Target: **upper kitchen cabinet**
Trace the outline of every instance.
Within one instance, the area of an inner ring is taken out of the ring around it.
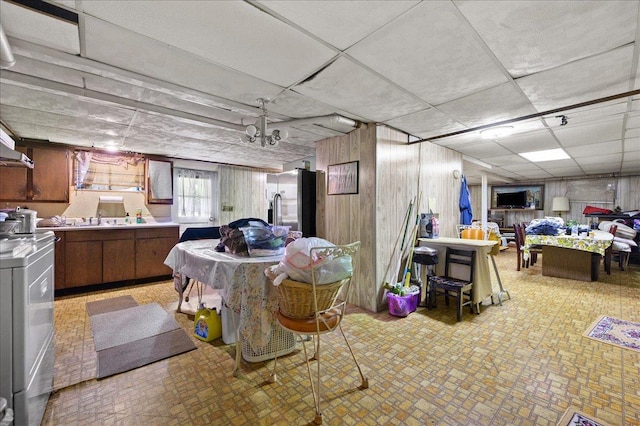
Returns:
[[[170,160],[151,159],[147,159],[145,168],[146,172],[146,187],[147,191],[146,196],[147,204],[173,204],[173,164]]]
[[[20,202],[25,201],[50,202],[69,202],[70,168],[70,158],[68,149],[59,147],[38,146],[34,145],[25,147],[15,147],[19,151],[24,153],[34,161],[34,169],[19,167],[0,167],[0,201]]]

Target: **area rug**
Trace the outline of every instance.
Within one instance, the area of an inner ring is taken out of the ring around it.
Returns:
[[[640,351],[640,323],[633,322],[602,315],[591,325],[584,334],[585,337],[624,348]]]
[[[565,412],[562,418],[557,424],[557,426],[609,426],[609,424],[592,418],[571,407],[565,411]]]
[[[97,378],[103,378],[115,374],[127,371],[167,358],[195,349],[196,347],[191,339],[170,314],[156,303],[130,307],[92,315],[90,317],[95,349],[97,353]],[[120,302],[111,306],[123,306]]]
[[[118,310],[133,307],[139,305],[131,295],[126,295],[113,298],[105,299],[86,303],[86,309],[89,316]]]

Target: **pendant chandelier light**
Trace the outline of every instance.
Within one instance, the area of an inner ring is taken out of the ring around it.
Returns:
[[[285,140],[288,136],[288,132],[284,130],[275,129],[268,135],[267,124],[267,113],[266,104],[272,101],[268,98],[258,98],[256,101],[262,105],[263,114],[258,119],[254,125],[248,125],[246,128],[246,135],[243,135],[243,140],[252,143],[259,139],[262,147],[268,146],[277,146],[280,140]]]

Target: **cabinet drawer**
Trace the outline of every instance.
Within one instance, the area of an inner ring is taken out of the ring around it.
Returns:
[[[157,238],[170,238],[174,237],[177,240],[179,237],[179,227],[160,227],[156,228],[152,228],[136,229],[136,239]]]
[[[135,239],[135,230],[118,230],[106,229],[104,230],[91,230],[69,231],[67,232],[66,241],[69,242],[92,241],[119,240],[124,239]]]

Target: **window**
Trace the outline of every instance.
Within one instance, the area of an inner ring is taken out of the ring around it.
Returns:
[[[112,154],[84,151],[75,151],[74,156],[74,180],[75,188],[79,190],[124,191],[142,192],[144,188],[144,157],[136,154]]]
[[[194,170],[174,167],[174,171],[176,183],[177,203],[173,204],[177,207],[177,217],[180,223],[199,223],[208,222],[217,223],[217,212],[215,208],[217,204],[217,173],[210,171]]]

